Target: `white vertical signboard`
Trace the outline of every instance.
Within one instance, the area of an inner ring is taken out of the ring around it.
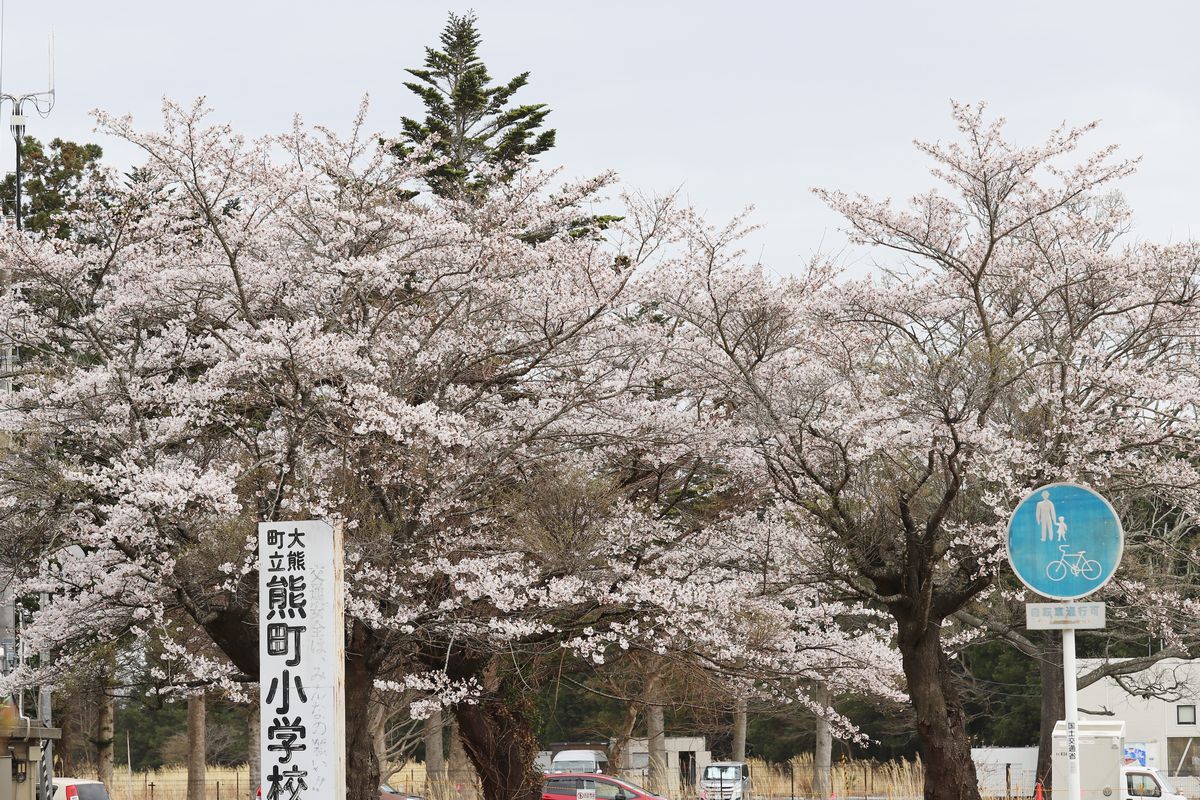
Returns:
[[[318,520],[259,523],[259,610],[261,774],[263,800],[345,800],[345,772],[343,587],[342,531]]]

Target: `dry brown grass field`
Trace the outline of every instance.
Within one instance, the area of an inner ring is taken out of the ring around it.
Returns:
[[[868,797],[904,800],[921,797],[923,774],[920,762],[894,761],[890,762],[842,761],[834,764],[831,777],[833,796],[840,800]],[[184,767],[171,767],[155,771],[132,774],[118,769],[113,785],[109,787],[112,800],[186,800],[187,775]],[[801,756],[793,760],[790,773],[787,765],[752,762],[755,776],[755,796],[776,800],[812,797],[812,762],[810,756]],[[206,800],[253,800],[253,788],[249,784],[249,769],[244,766],[238,769],[210,767],[206,777]],[[424,764],[406,764],[391,776],[388,782],[401,791],[426,794]],[[451,781],[443,795],[451,800],[477,800],[469,781]],[[697,800],[692,794],[673,793],[671,800]]]
[[[180,766],[145,772],[137,772],[130,776],[129,772],[118,768],[115,772],[113,784],[108,787],[111,800],[186,800],[187,772],[185,767]],[[206,800],[251,800],[254,791],[249,786],[249,771],[247,766],[236,768],[209,767],[206,774]]]

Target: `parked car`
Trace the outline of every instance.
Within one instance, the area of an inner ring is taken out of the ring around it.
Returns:
[[[65,777],[54,777],[52,800],[109,800],[109,796],[105,787],[101,782],[94,780]]]
[[[608,764],[607,757],[601,750],[563,750],[554,755],[551,762],[550,773],[603,773],[607,771]]]
[[[663,800],[662,798],[634,784],[611,776],[592,773],[547,774],[543,789],[543,800],[579,800],[579,791],[584,789],[585,795],[589,791],[594,792],[593,800]]]
[[[394,787],[387,783],[380,784],[379,800],[424,800],[423,796],[416,794],[402,791]]]

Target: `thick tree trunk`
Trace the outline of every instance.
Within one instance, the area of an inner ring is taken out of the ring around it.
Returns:
[[[253,800],[256,791],[261,784],[261,748],[260,705],[256,698],[249,703],[247,726],[248,733],[247,758],[249,773],[248,797]]]
[[[732,752],[732,761],[745,762],[746,755],[747,701],[740,697],[736,699],[734,718]]]
[[[452,800],[475,800],[478,796],[478,779],[470,759],[466,753],[459,730],[458,720],[452,717],[448,727],[449,752],[448,756],[446,794]]]
[[[542,780],[534,765],[538,744],[525,708],[527,701],[514,699],[496,692],[487,692],[474,703],[458,705],[455,713],[463,746],[478,775],[484,800],[542,800]]]
[[[380,768],[371,734],[369,716],[375,671],[376,641],[370,630],[360,623],[356,622],[350,624],[350,633],[346,650],[345,673],[346,751],[346,787],[348,800],[377,800],[380,781]]]
[[[76,773],[73,752],[77,740],[87,741],[88,737],[81,736],[83,725],[80,719],[78,704],[73,693],[62,692],[55,695],[58,702],[58,707],[55,712],[55,719],[60,720],[61,737],[53,752],[58,762],[55,774],[72,775]]]
[[[97,761],[97,779],[107,787],[113,787],[114,755],[114,740],[115,736],[114,725],[114,698],[107,685],[101,687],[99,700],[96,735]]]
[[[205,695],[201,693],[189,697],[187,705],[187,744],[188,748],[187,767],[187,800],[205,800],[206,763],[207,759],[206,746],[206,702]]]
[[[1050,796],[1053,777],[1052,770],[1053,732],[1054,724],[1065,717],[1064,680],[1062,668],[1062,645],[1059,631],[1051,631],[1043,643],[1039,665],[1041,684],[1040,733],[1037,769],[1037,775],[1043,784],[1046,798]]]
[[[815,737],[814,747],[812,784],[814,797],[820,800],[824,800],[830,797],[832,792],[831,774],[833,737],[829,721],[823,716],[818,716],[815,721],[814,733]],[[814,698],[818,703],[827,708],[832,707],[832,695],[826,684],[822,683],[816,687]]]
[[[941,619],[932,619],[922,625],[900,620],[898,643],[913,709],[924,762],[924,795],[926,800],[979,800],[980,796],[965,725],[965,716],[954,677],[940,642]]]
[[[438,709],[423,721],[423,736],[425,752],[426,783],[425,796],[433,800],[443,800],[445,796],[445,770],[444,725],[442,712]]]
[[[648,704],[646,711],[648,748],[648,767],[647,780],[650,790],[663,797],[668,796],[669,789],[667,773],[667,756],[665,744],[664,707],[656,703]]]

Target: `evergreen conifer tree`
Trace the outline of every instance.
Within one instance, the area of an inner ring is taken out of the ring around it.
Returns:
[[[99,145],[89,143],[81,144],[56,138],[47,147],[34,137],[26,137],[23,143],[22,167],[23,223],[26,230],[58,238],[69,238],[72,234],[66,215],[75,208],[80,185],[86,178],[97,174],[103,152]],[[5,215],[14,214],[16,182],[15,175],[9,174],[0,184],[0,204]]]
[[[427,177],[432,191],[445,197],[483,193],[494,180],[508,178],[522,159],[538,155],[555,145],[555,130],[539,130],[550,110],[543,104],[508,106],[514,94],[527,83],[530,72],[524,72],[502,84],[494,84],[477,50],[481,40],[474,13],[451,15],[441,37],[442,49],[426,48],[425,68],[406,70],[418,80],[404,83],[426,104],[425,121],[402,117],[404,143],[400,148],[404,153],[436,136],[430,158],[447,159]],[[483,168],[490,166],[498,167],[498,176],[489,174]]]

